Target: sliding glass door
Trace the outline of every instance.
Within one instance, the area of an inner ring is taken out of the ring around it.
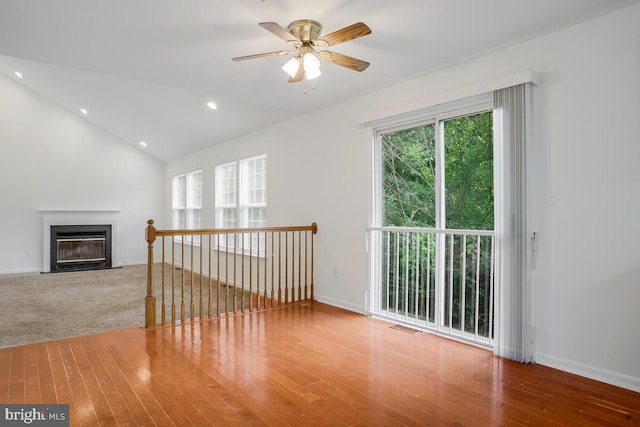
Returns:
[[[371,247],[371,282],[369,310],[372,314],[490,346],[493,344],[494,296],[493,283],[494,241],[493,119],[491,109],[485,104],[479,107],[443,114],[425,120],[377,130],[375,140],[375,226],[369,228]]]

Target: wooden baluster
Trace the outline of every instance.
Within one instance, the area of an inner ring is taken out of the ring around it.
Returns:
[[[184,294],[185,276],[184,271],[185,273],[184,250],[184,243],[185,237],[183,234],[181,237],[181,315],[180,320],[181,318],[181,323],[184,323],[185,317],[185,301]]]
[[[262,259],[263,265],[262,281],[263,285],[262,294],[262,307],[265,308],[267,307],[268,290],[268,285],[267,278],[268,280],[267,261],[267,255],[268,243],[267,239],[266,232],[262,232],[263,244],[263,256],[257,255],[259,256],[259,260]],[[260,238],[260,232],[259,234],[259,240]]]
[[[161,324],[164,325],[166,320],[165,315],[166,317],[165,298],[165,284],[166,286],[165,279],[165,236],[162,236],[162,249],[161,272],[161,296],[162,300],[161,305]]]
[[[275,287],[274,280],[274,256],[275,258],[274,251],[274,240],[275,236],[273,230],[271,233],[271,292],[270,307],[274,307],[274,285]]]
[[[267,247],[268,245],[267,236],[266,232],[263,233],[264,237],[264,255],[263,259],[264,267],[264,290],[263,307],[267,309],[267,301],[268,295],[267,288],[268,290],[267,275]]]
[[[193,241],[195,236],[190,234],[190,246],[189,244],[190,252],[190,318],[193,323],[194,317],[195,306],[194,301],[194,278],[195,280],[194,273],[195,275],[194,268],[194,248]],[[184,263],[183,265],[183,271],[184,269]]]
[[[208,298],[207,311],[208,317],[211,317],[212,293],[212,244],[211,240],[213,235],[208,233],[208,243],[207,247],[208,255]]]
[[[234,233],[233,236],[234,241],[232,254],[233,252],[233,313],[235,314],[237,310],[237,253],[237,233]]]
[[[295,262],[296,258],[296,232],[292,230],[292,239],[291,246],[292,244],[291,265],[291,302],[296,302],[296,266]]]
[[[282,303],[282,287],[281,289],[282,281],[282,249],[282,242],[281,235],[282,235],[281,231],[278,231],[278,301],[278,305],[279,307]]]
[[[171,310],[172,312],[171,323],[175,325],[176,317],[175,292],[175,236],[171,236],[171,246],[172,260],[171,262],[172,280],[171,279],[172,285],[171,294],[172,304]]]
[[[289,279],[288,270],[288,265],[289,267],[288,261],[289,257],[288,255],[289,243],[288,236],[288,232],[289,231],[285,232],[285,261],[284,259],[285,265],[285,287],[284,291],[285,295],[284,302],[285,305],[288,304],[288,298],[289,294],[288,287],[288,277]]]
[[[305,247],[304,264],[304,300],[308,300],[308,234],[309,234],[306,230],[304,233],[305,238],[304,249]]]
[[[302,252],[301,247],[302,236],[301,231],[298,231],[298,301],[302,300],[302,295],[301,274],[302,267],[301,256]]]
[[[244,232],[240,234],[241,240],[241,249],[240,253],[241,261],[241,292],[242,310],[244,313],[245,307],[245,302],[244,304],[245,298],[245,267],[244,244]]]
[[[151,220],[146,221],[148,225],[146,229],[145,237],[148,244],[148,256],[147,265],[148,269],[147,274],[147,295],[145,299],[145,327],[148,328],[156,327],[156,300],[154,290],[154,265],[153,244],[156,238],[156,230],[153,225],[155,221]]]
[[[217,283],[216,308],[216,317],[220,317],[220,293],[221,289],[220,284],[220,236],[218,233],[217,238],[217,275],[216,280],[217,278]],[[225,244],[227,243],[226,241]]]
[[[252,311],[253,307],[253,286],[252,288],[253,280],[253,266],[252,247],[253,249],[252,240],[252,234],[250,231],[249,236],[249,291],[249,311]]]
[[[314,298],[314,259],[315,261],[314,254],[314,235],[317,233],[318,229],[317,223],[313,222],[312,225],[311,246],[311,294],[310,296],[312,301]]]
[[[229,313],[229,256],[229,239],[230,235],[226,233],[225,241],[226,243],[225,248],[225,313]]]
[[[199,265],[200,269],[199,278],[199,311],[198,313],[201,320],[204,318],[203,311],[203,269],[204,271],[203,264],[203,248],[204,238],[199,236],[200,242],[200,258]]]
[[[260,310],[260,233],[255,233],[256,238],[256,242],[258,246],[256,249],[256,310]],[[251,238],[253,242],[253,235],[252,233]],[[252,259],[253,257],[253,251],[252,253]]]

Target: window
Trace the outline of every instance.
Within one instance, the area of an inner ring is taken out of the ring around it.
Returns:
[[[266,193],[267,189],[266,178],[266,155],[263,155],[217,166],[215,175],[216,183],[216,228],[257,228],[266,226],[266,210],[267,204]],[[258,244],[263,244],[263,240],[258,241],[257,236],[253,236],[251,241],[244,242],[246,247],[258,248]]]
[[[261,156],[244,160],[240,162],[241,175],[240,186],[240,190],[241,200],[240,209],[243,226],[254,228],[266,226],[266,156]]]
[[[444,223],[448,229],[475,229],[494,230],[494,203],[493,164],[493,113],[489,111],[447,119],[441,123],[444,130],[444,189],[443,197],[445,201],[444,209],[446,213]]]
[[[177,229],[181,229],[186,228],[186,175],[182,174],[183,175],[174,176],[172,182],[172,228]]]
[[[174,176],[172,180],[172,227],[175,229],[197,229],[202,227],[202,171],[196,171],[185,174]]]
[[[383,168],[382,173],[382,202],[381,206],[383,213],[382,226],[431,227],[436,227],[436,146],[435,127],[434,123],[427,123],[408,128],[389,131],[379,134]]]
[[[216,167],[216,181],[217,185],[216,190],[216,209],[217,213],[216,218],[216,226],[219,228],[235,228],[239,227],[238,219],[237,174],[237,163],[231,163]]]
[[[492,230],[494,214],[493,189],[493,138],[492,127],[493,119],[491,111],[480,111],[459,115],[453,113],[451,118],[437,117],[424,123],[410,124],[406,127],[389,129],[378,132],[382,161],[379,207],[381,211],[382,226],[425,227],[447,229],[469,229]]]

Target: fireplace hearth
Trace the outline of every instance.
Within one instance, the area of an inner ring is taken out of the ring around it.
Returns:
[[[50,229],[50,272],[58,272],[104,269],[112,267],[112,228],[110,224],[93,224],[91,225],[52,225]]]

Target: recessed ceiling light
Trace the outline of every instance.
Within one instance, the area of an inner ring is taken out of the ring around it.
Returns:
[[[141,141],[140,144],[141,146],[146,147],[147,147],[147,143],[145,141]]]
[[[217,105],[212,101],[210,101],[206,103],[207,107],[213,110],[215,110],[217,109]]]
[[[84,115],[88,115],[88,113],[86,109],[82,108],[80,108],[80,112]]]
[[[18,71],[15,71],[14,73],[18,78],[22,79],[24,78],[22,73]]]

